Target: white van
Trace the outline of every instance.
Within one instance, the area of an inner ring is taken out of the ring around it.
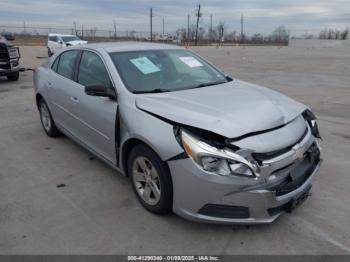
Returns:
[[[49,57],[62,48],[70,46],[80,45],[82,44],[86,44],[89,42],[80,39],[78,36],[74,35],[53,34],[52,34],[48,34],[48,45],[47,43],[48,50],[48,55]]]

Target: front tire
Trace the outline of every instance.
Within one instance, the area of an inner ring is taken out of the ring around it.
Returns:
[[[10,81],[17,81],[19,78],[19,72],[17,71],[18,72],[14,72],[7,75],[7,79]]]
[[[136,145],[131,151],[128,160],[128,171],[133,189],[140,203],[150,212],[163,215],[170,213],[172,209],[173,193],[172,181],[168,166],[161,160],[153,150],[143,145]]]
[[[39,102],[39,109],[41,122],[44,130],[48,136],[53,137],[57,137],[61,135],[60,131],[57,128],[55,124],[51,114],[47,105],[43,98]]]

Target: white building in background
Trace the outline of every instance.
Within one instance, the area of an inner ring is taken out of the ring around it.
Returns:
[[[289,46],[294,47],[299,47],[318,48],[350,48],[350,39],[344,40],[336,40],[316,39],[303,39],[291,38],[289,42]]]

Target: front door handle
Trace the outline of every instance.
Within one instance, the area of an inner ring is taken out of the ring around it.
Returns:
[[[51,82],[48,82],[47,85],[49,88],[52,88],[53,86]]]
[[[72,97],[70,98],[74,103],[78,104],[79,102],[78,98],[76,97]]]

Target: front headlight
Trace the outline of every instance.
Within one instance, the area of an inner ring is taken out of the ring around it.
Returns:
[[[312,133],[316,138],[322,139],[319,131],[317,121],[316,123],[317,118],[316,117],[311,110],[307,110],[302,113],[304,114],[302,114],[304,118],[308,123]]]
[[[193,161],[193,162],[203,170],[207,172],[219,175],[226,176],[240,176],[252,178],[256,178],[259,172],[259,168],[257,164],[252,161],[248,161],[247,159],[227,148],[221,149],[216,148],[202,141],[198,138],[186,131],[181,130],[181,142],[186,153]]]

